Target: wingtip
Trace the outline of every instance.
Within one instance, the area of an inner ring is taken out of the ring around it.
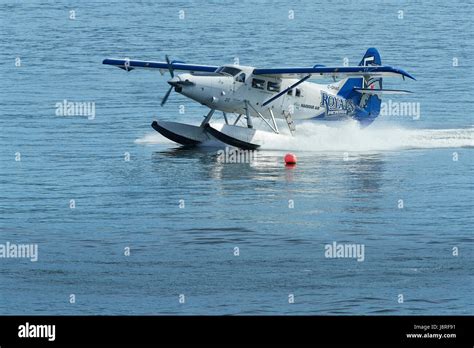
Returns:
[[[416,78],[412,75],[408,73],[407,72],[402,70],[401,72],[403,76],[405,76],[411,79],[416,81]]]

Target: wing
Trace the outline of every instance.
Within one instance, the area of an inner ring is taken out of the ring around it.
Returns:
[[[171,65],[172,70],[177,70],[193,72],[215,72],[218,66],[201,65],[193,64],[187,64],[183,62],[173,61],[169,63],[167,62],[145,61],[140,60],[120,59],[113,59],[109,58],[103,60],[103,64],[115,66],[128,71],[137,68],[145,68],[154,69],[169,70]]]
[[[262,75],[271,77],[288,78],[302,78],[309,75],[313,78],[320,77],[331,77],[336,78],[356,76],[363,76],[367,75],[371,76],[388,77],[400,77],[404,78],[406,77],[415,80],[413,76],[404,71],[404,70],[388,66],[347,66],[337,67],[316,66],[312,67],[277,68],[265,69],[255,69],[253,73],[255,75]]]

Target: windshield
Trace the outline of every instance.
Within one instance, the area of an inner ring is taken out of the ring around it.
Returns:
[[[237,68],[231,67],[221,67],[217,69],[216,72],[221,74],[225,74],[229,75],[234,76],[241,72],[241,70]]]

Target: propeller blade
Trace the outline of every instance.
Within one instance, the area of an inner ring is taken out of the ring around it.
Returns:
[[[161,106],[164,106],[167,101],[167,100],[169,97],[174,87],[172,85],[168,90],[163,99],[162,98]]]
[[[173,72],[172,64],[170,60],[168,55],[165,55],[165,58],[168,65],[168,69],[172,78],[174,77],[174,70]]]

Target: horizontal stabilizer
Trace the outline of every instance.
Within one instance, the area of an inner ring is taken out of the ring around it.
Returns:
[[[353,90],[362,94],[377,95],[386,95],[405,94],[409,94],[413,93],[413,92],[405,90],[383,89],[378,89],[358,88],[354,88]]]

